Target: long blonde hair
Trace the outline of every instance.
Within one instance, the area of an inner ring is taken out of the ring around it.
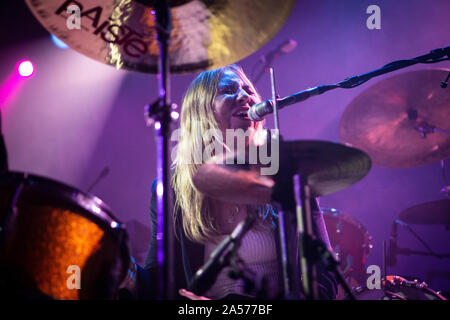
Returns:
[[[204,243],[214,238],[218,233],[217,227],[211,214],[208,198],[193,185],[193,175],[205,159],[197,159],[194,150],[204,150],[206,145],[211,144],[211,137],[205,133],[214,130],[218,130],[218,124],[214,116],[213,104],[217,94],[217,87],[225,70],[230,70],[240,77],[256,94],[256,99],[261,99],[241,68],[235,65],[203,72],[196,77],[189,87],[183,99],[180,120],[180,135],[175,159],[173,164],[175,168],[172,180],[175,196],[175,205],[174,212],[182,211],[182,224],[184,232],[189,239],[197,242]],[[253,125],[256,132],[262,129],[263,123],[259,121]],[[177,222],[178,218],[175,214],[174,221]]]

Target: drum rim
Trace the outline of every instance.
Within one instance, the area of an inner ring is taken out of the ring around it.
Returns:
[[[19,202],[22,191],[31,191],[35,190],[47,194],[69,205],[79,208],[76,213],[88,219],[104,230],[104,232],[113,238],[114,242],[117,246],[115,255],[111,267],[118,268],[110,270],[115,274],[114,277],[115,282],[114,287],[111,291],[111,295],[117,295],[128,272],[131,261],[131,254],[129,240],[129,236],[125,224],[116,218],[107,204],[99,198],[93,195],[66,184],[50,178],[26,172],[10,171],[0,173],[0,186],[12,186],[18,189],[23,182],[24,189],[19,192]]]
[[[38,185],[40,191],[51,193],[78,206],[85,211],[94,216],[104,224],[108,229],[112,231],[114,230],[125,229],[125,225],[120,220],[116,218],[107,204],[102,200],[96,196],[80,190],[79,189],[51,178],[26,172],[12,171],[0,173],[0,185],[6,184],[12,181],[17,181],[18,186],[22,182],[24,182],[26,187],[34,187]]]
[[[338,218],[345,222],[349,223],[354,226],[361,231],[364,236],[365,241],[363,245],[367,250],[366,255],[368,255],[372,248],[372,237],[365,226],[361,222],[351,215],[341,210],[330,207],[321,208],[321,213],[324,215]]]
[[[396,291],[390,290],[391,288],[394,289],[408,288],[414,290],[420,291],[425,295],[427,294],[434,297],[436,299],[425,299],[428,300],[447,300],[443,295],[429,287],[427,283],[423,281],[416,279],[414,280],[402,279],[402,277],[397,275],[390,275],[386,277],[392,278],[393,283],[389,285],[382,284],[380,289],[376,289],[373,292],[378,292],[389,300],[395,300],[395,298],[399,296]],[[359,287],[352,288],[352,293],[358,297],[363,294],[372,292],[366,287],[362,286],[357,286]],[[403,300],[413,300],[408,298],[408,296],[405,296]],[[383,277],[381,280],[383,284],[386,278]]]

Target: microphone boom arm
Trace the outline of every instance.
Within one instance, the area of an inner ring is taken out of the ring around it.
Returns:
[[[281,99],[277,99],[277,105],[279,110],[286,106],[307,100],[308,99],[313,96],[318,95],[330,90],[338,88],[343,88],[348,89],[356,87],[375,77],[420,63],[425,63],[425,64],[441,62],[441,61],[450,60],[450,46],[447,47],[436,49],[427,54],[412,59],[395,61],[388,64],[380,68],[364,74],[351,77],[332,85],[320,85],[291,95]],[[265,101],[257,104],[251,107],[248,113],[250,120],[255,121],[262,121],[266,115],[273,112],[273,100],[265,100]]]

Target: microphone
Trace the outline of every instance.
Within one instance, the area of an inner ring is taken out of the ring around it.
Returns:
[[[255,220],[255,215],[249,214],[245,220],[241,221],[231,234],[224,239],[214,250],[210,255],[208,260],[195,274],[189,285],[189,290],[198,295],[202,295],[213,285],[222,269],[228,265],[231,257],[240,246],[240,242],[244,236],[253,224]]]
[[[306,100],[311,97],[322,93],[335,87],[334,85],[322,85],[320,86],[314,87],[288,96],[281,99],[277,99],[277,110],[281,109],[289,105]],[[274,101],[272,100],[266,100],[262,102],[254,105],[250,108],[248,112],[248,116],[251,121],[262,121],[266,115],[272,113],[273,109]]]
[[[100,173],[96,180],[94,181],[88,189],[87,192],[89,193],[98,183],[101,180],[108,175],[109,171],[110,171],[109,167],[105,167]]]
[[[398,237],[397,228],[398,224],[396,219],[392,225],[392,226],[389,243],[389,247],[386,259],[386,264],[389,266],[395,266],[397,263],[397,250],[398,248],[397,243]]]
[[[265,55],[260,57],[257,64],[254,68],[259,65],[260,62],[262,62],[263,66],[259,73],[254,77],[253,82],[256,83],[267,70],[272,63],[274,59],[284,54],[290,53],[292,51],[297,47],[297,43],[295,40],[289,39],[287,40],[286,40],[280,44],[274,49],[269,52]]]
[[[292,39],[288,39],[280,44],[280,45],[265,55],[260,58],[262,61],[266,63],[266,65],[271,63],[271,61],[278,57],[278,56],[289,53],[294,50],[297,46],[297,42],[296,41]]]

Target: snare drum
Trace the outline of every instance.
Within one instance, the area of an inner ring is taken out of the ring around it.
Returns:
[[[447,300],[445,297],[428,287],[427,283],[415,279],[411,281],[399,276],[387,276],[388,281],[382,281],[382,285],[380,289],[369,289],[366,287],[358,287],[353,290],[354,297],[358,300]]]
[[[105,203],[98,198],[52,180],[32,175],[14,172],[0,175],[0,224],[2,228],[0,234],[0,265],[2,269],[0,274],[1,294],[7,296],[11,294],[22,297],[77,300],[86,299],[115,299],[120,285],[126,275],[130,261],[127,234],[123,226],[113,215]]]

